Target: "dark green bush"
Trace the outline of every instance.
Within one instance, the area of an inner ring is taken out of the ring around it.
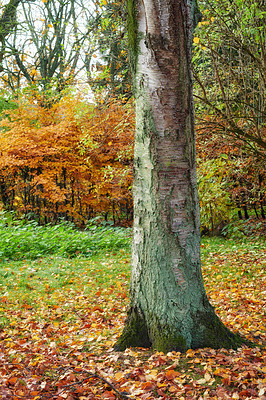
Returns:
[[[87,257],[102,251],[112,251],[122,248],[129,247],[131,230],[126,228],[107,226],[99,226],[91,225],[83,231],[78,230],[71,223],[63,222],[54,226],[50,225],[42,226],[38,225],[35,221],[16,220],[12,214],[3,212],[0,216],[0,259],[8,260],[34,259],[51,255],[58,255],[64,257]]]

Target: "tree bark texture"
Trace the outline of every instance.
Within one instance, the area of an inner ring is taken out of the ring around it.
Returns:
[[[136,112],[136,124],[134,170],[134,233],[132,249],[132,268],[130,298],[130,307],[124,330],[115,347],[116,350],[123,350],[127,347],[153,347],[160,351],[185,351],[189,348],[208,347],[235,347],[241,342],[219,320],[208,300],[205,291],[201,272],[200,251],[200,214],[197,190],[193,106],[191,74],[191,53],[193,28],[196,12],[196,5],[191,0],[139,0],[136,4],[136,13],[138,25],[138,49],[135,82]]]

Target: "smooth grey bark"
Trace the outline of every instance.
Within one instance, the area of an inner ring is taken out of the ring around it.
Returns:
[[[129,346],[153,347],[160,351],[185,351],[189,348],[208,347],[235,347],[242,341],[237,338],[220,322],[206,296],[201,272],[200,251],[200,214],[197,190],[193,106],[190,63],[191,59],[192,35],[197,9],[192,0],[140,0],[135,3],[138,28],[137,46],[138,52],[131,58],[137,60],[135,83],[136,111],[136,124],[134,170],[134,233],[132,249],[132,268],[130,298],[130,307],[124,330],[115,346],[115,350],[123,350]],[[134,11],[134,2],[129,0],[131,19]],[[135,25],[131,20],[131,28]]]

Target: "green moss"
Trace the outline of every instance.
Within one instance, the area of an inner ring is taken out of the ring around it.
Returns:
[[[133,74],[135,74],[136,70],[138,54],[138,46],[139,42],[138,37],[138,26],[137,17],[136,4],[136,0],[127,0],[127,21],[128,41],[131,67]]]
[[[187,351],[189,347],[187,342],[185,338],[176,327],[168,325],[162,326],[158,319],[151,315],[149,323],[149,336],[152,343],[152,347],[158,351],[162,351],[162,352],[166,353],[170,351],[177,351],[182,353]]]
[[[197,348],[210,347],[216,349],[223,348],[232,349],[236,349],[243,344],[251,345],[250,343],[238,335],[230,331],[218,318],[213,310],[209,310],[205,312],[197,312],[196,316],[193,317],[194,323],[194,327],[193,331],[192,338],[191,348],[195,349]]]
[[[131,308],[128,315],[122,335],[119,338],[117,342],[114,347],[114,351],[123,351],[129,347],[142,347],[147,348],[151,347],[151,343],[149,337],[145,320],[143,313],[139,309],[135,308]]]
[[[166,353],[170,351],[176,351],[185,352],[188,348],[186,341],[180,333],[170,333],[169,329],[161,327],[159,323],[154,322],[153,327],[149,326],[149,333],[148,331],[146,322],[143,314],[138,308],[131,308],[123,332],[114,347],[115,351],[122,351],[129,347],[142,347],[147,348],[151,347],[157,350]]]
[[[157,351],[161,351],[165,353],[167,353],[170,351],[175,351],[183,353],[187,351],[188,347],[186,341],[183,336],[177,333],[178,334],[168,334],[162,331],[159,335],[158,333],[157,336],[154,341],[152,345]]]
[[[129,347],[139,347],[152,348],[165,353],[172,351],[185,352],[190,348],[194,349],[208,347],[216,349],[223,348],[228,348],[236,349],[243,344],[251,346],[252,344],[238,335],[233,333],[221,322],[212,309],[205,312],[199,312],[193,317],[194,323],[194,327],[191,333],[191,343],[187,343],[186,339],[180,332],[172,330],[167,326],[161,326],[159,322],[154,320],[154,316],[147,323],[142,312],[136,308],[132,308],[128,315],[124,330],[114,347],[116,351],[122,351]]]

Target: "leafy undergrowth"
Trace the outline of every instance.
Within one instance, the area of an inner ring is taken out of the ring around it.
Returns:
[[[76,258],[77,257],[90,257],[95,254],[104,250],[112,249],[129,248],[131,230],[120,227],[115,227],[108,225],[104,226],[90,225],[83,231],[78,230],[71,222],[63,222],[53,226],[49,224],[45,226],[39,225],[34,221],[16,220],[12,213],[0,213],[0,260],[23,260],[24,258],[33,260],[51,255],[56,255],[62,257]]]
[[[0,265],[0,399],[58,399],[77,400],[100,399],[113,400],[121,398],[150,400],[155,399],[266,399],[266,352],[264,346],[266,342],[265,321],[266,298],[265,277],[265,257],[262,240],[237,242],[206,238],[202,243],[204,280],[210,299],[221,319],[232,330],[255,342],[255,348],[243,347],[236,351],[207,349],[189,350],[184,354],[173,352],[165,354],[142,349],[129,349],[122,353],[113,352],[112,347],[123,328],[128,300],[128,286],[130,271],[129,254],[122,250],[113,253],[98,255],[90,259],[65,259],[53,256],[33,261],[26,260],[5,262]]]

